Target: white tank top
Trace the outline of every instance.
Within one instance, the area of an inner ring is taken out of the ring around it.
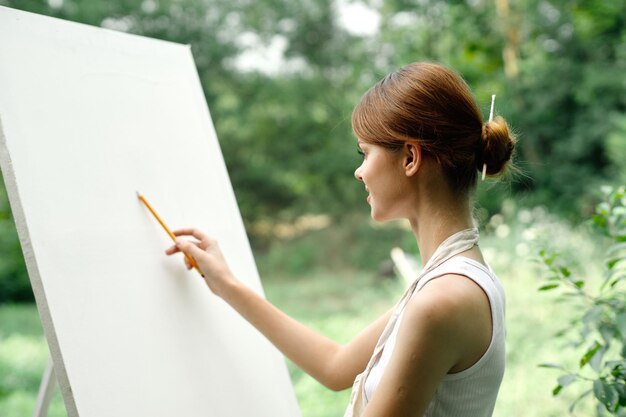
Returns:
[[[423,417],[488,417],[492,415],[505,366],[505,298],[503,289],[499,281],[491,269],[476,261],[462,256],[457,256],[446,261],[429,272],[420,279],[413,294],[418,291],[430,280],[447,274],[456,274],[468,277],[481,287],[488,297],[491,309],[492,329],[492,337],[488,348],[481,358],[469,368],[460,372],[446,375],[437,389]],[[403,310],[385,344],[381,355],[370,371],[364,384],[365,400],[371,399],[380,381],[393,352],[397,335],[404,314]]]

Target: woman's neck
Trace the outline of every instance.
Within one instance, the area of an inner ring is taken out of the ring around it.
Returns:
[[[414,217],[409,220],[419,248],[421,260],[424,266],[431,257],[435,251],[443,241],[452,235],[462,230],[474,227],[470,211],[470,205],[468,200],[460,201],[457,199],[451,199],[451,201],[440,201],[436,203],[422,205],[419,211]]]

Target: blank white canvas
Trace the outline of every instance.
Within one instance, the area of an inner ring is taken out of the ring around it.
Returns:
[[[159,416],[210,417],[292,417],[300,415],[283,357],[254,329],[209,291],[197,272],[185,270],[181,256],[166,257],[163,252],[172,242],[135,196],[136,189],[142,192],[170,227],[197,226],[217,238],[236,276],[262,295],[260,282],[189,47],[11,10],[0,7],[0,160],[35,296],[68,414],[85,417]]]

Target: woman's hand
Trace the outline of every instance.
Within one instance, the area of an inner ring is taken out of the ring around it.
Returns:
[[[210,289],[219,296],[225,285],[235,280],[225,260],[217,242],[202,232],[194,228],[187,228],[173,231],[173,234],[178,237],[187,236],[191,236],[198,240],[195,241],[178,238],[175,245],[166,250],[166,255],[171,255],[182,252],[193,258],[202,272],[205,280]],[[193,268],[185,256],[185,263],[188,270]]]

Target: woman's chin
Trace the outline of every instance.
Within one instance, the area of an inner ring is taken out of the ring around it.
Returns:
[[[382,223],[387,221],[391,219],[383,213],[378,212],[372,207],[371,213],[371,217],[375,222]]]
[[[378,223],[382,223],[390,221],[401,220],[406,218],[396,213],[391,213],[378,210],[373,206],[371,208],[371,219]]]

